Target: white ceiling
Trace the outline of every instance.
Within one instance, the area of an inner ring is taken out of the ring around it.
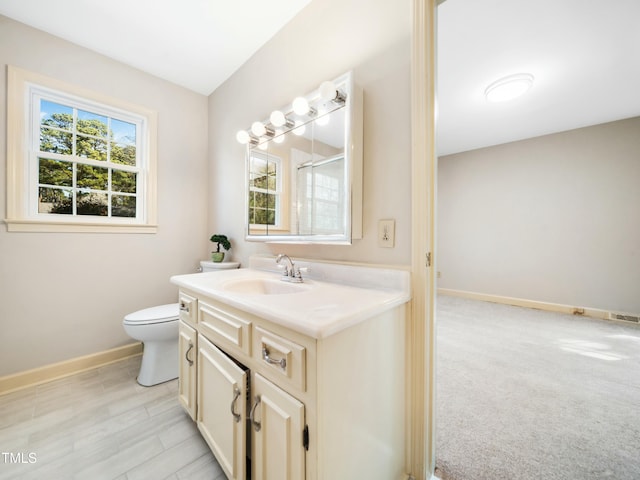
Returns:
[[[447,154],[640,115],[640,0],[447,0],[438,8],[438,153]],[[526,95],[511,102],[491,104],[484,99],[484,90],[492,82],[506,75],[523,72],[534,74],[535,84]]]
[[[312,0],[52,0],[0,0],[0,13],[21,22],[90,49],[154,75],[207,96],[229,77],[294,16]]]
[[[447,0],[438,8],[438,153],[442,155],[640,115],[640,0]],[[0,13],[205,95],[209,95],[311,0],[111,0],[104,2],[81,0],[0,0]],[[535,75],[535,84],[526,96],[509,103],[488,104],[482,95],[486,86],[503,75],[526,72]]]

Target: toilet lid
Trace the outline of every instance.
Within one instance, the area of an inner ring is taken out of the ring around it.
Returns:
[[[179,306],[178,302],[173,304],[169,304],[157,306],[137,311],[129,314],[124,317],[124,321],[128,323],[157,323],[175,320],[179,319]]]

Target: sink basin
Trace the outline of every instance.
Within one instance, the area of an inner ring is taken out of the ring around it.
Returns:
[[[309,287],[304,284],[288,283],[280,280],[270,279],[258,278],[256,279],[244,279],[227,282],[221,286],[222,290],[233,293],[259,295],[274,295],[299,293],[307,291]]]

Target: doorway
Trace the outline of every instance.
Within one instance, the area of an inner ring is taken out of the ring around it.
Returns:
[[[447,152],[450,157],[461,161],[455,173],[457,203],[467,200],[469,208],[476,209],[466,213],[465,222],[466,227],[472,226],[476,229],[457,228],[458,239],[441,239],[442,220],[453,217],[451,209],[444,214],[439,209],[438,230],[438,268],[443,274],[438,284],[450,290],[472,293],[490,293],[505,301],[515,298],[534,299],[575,309],[578,315],[591,313],[589,309],[602,310],[604,316],[610,310],[637,313],[639,309],[633,298],[638,289],[640,265],[637,261],[637,248],[630,242],[640,243],[637,206],[633,208],[632,220],[623,212],[629,212],[629,202],[616,199],[616,188],[612,187],[612,194],[602,192],[602,184],[621,182],[628,188],[640,179],[637,161],[623,159],[618,140],[624,138],[625,148],[638,151],[637,144],[630,143],[640,127],[637,117],[640,107],[635,105],[628,115],[609,117],[612,122],[595,119],[589,121],[590,128],[583,125],[566,126],[552,131],[536,131],[518,138],[504,139],[496,138],[486,145],[478,144],[483,127],[489,125],[501,135],[506,128],[498,128],[491,118],[483,122],[471,114],[458,117],[462,123],[468,122],[478,127],[467,137],[459,130],[449,137],[439,138],[439,145],[457,136],[464,144],[459,151]],[[564,353],[569,358],[580,360],[580,365],[603,366],[636,361],[617,340],[633,343],[639,341],[638,331],[629,326],[626,331],[610,332],[605,331],[614,324],[596,320],[600,334],[607,341],[585,340],[579,326],[592,320],[571,315],[556,319],[556,323],[566,322],[576,329],[563,336],[546,342],[546,347],[555,353]],[[527,20],[539,33],[532,36],[515,22],[505,23],[506,29],[501,36],[510,40],[501,49],[485,49],[492,54],[481,57],[474,64],[479,69],[505,59],[511,53],[515,59],[522,59],[521,50],[515,47],[517,38],[524,37],[533,45],[541,35],[552,37],[553,18],[534,19],[531,12],[534,3],[548,12],[551,6],[544,2],[509,2],[512,8],[520,8],[526,14]],[[629,22],[624,19],[638,16],[637,6],[629,2],[612,9],[608,4],[599,15],[598,28],[591,28],[591,36],[599,37],[597,41],[604,48],[604,38],[615,38],[620,32],[608,32],[607,27],[617,25],[617,30],[626,29]],[[504,10],[495,7],[506,2],[487,0],[482,2],[485,12],[466,14],[483,29],[458,28],[454,34],[476,44],[484,31],[494,31],[498,28],[483,19],[495,12]],[[583,448],[580,442],[571,441],[572,434],[566,431],[565,444],[553,450],[534,455],[528,460],[536,464],[557,466],[548,478],[568,478],[566,471],[559,471],[561,459],[566,458],[562,448],[578,451]],[[515,161],[521,161],[528,155],[535,156],[536,161],[528,171],[519,170],[521,185],[513,191],[506,191],[496,184],[495,177],[502,177],[505,185],[515,185],[509,169]],[[568,395],[560,395],[568,411],[579,413],[581,408],[588,417],[594,410],[607,408],[588,405]],[[492,411],[498,411],[507,403],[496,400],[475,416],[488,415],[479,425],[488,430]],[[594,12],[587,12],[571,0],[555,7],[580,12],[580,19],[588,24]],[[598,244],[607,251],[611,245],[625,245],[618,252],[625,251],[627,257],[605,254],[606,260],[597,257]],[[484,188],[470,187],[473,183],[460,180],[470,178],[475,168],[486,173],[480,182]],[[575,42],[582,38],[579,32],[569,34],[567,28],[577,23],[572,16],[564,23],[563,36]],[[627,478],[628,473],[605,468],[601,471],[593,467],[600,477]],[[566,214],[561,230],[548,223],[554,210]],[[628,385],[624,392],[609,398],[609,411],[620,406],[619,401],[634,388]],[[558,106],[570,103],[567,96],[563,104],[558,103],[548,116],[548,126],[564,115]],[[612,232],[607,222],[612,220],[625,231],[620,237],[600,236],[604,232]],[[533,337],[522,335],[521,353],[536,347]],[[443,9],[458,4],[464,4],[467,0],[447,0],[439,9],[439,23]],[[551,432],[563,432],[564,426],[549,426],[535,434],[541,436]],[[447,102],[439,102],[441,123],[447,123]],[[620,457],[617,463],[629,466],[633,474],[637,461]],[[586,168],[585,158],[596,150],[599,156],[591,167]],[[438,86],[456,87],[459,83],[457,77],[445,82],[441,77]],[[616,422],[604,421],[605,415],[592,422],[602,422],[599,430],[604,430]],[[468,445],[468,457],[483,443],[488,446],[489,440]],[[626,418],[626,426],[634,431],[640,431],[636,420]],[[454,300],[446,305],[447,311],[456,311],[452,306],[461,306],[465,300]],[[496,447],[492,451],[485,451],[484,461],[488,463],[496,456]],[[539,396],[535,390],[530,396],[541,403],[554,395]],[[457,100],[469,101],[472,93],[459,91]],[[573,157],[567,155],[566,145],[580,147]],[[598,94],[590,94],[591,111],[596,109]],[[563,163],[566,168],[563,173],[546,170],[547,166],[556,168]],[[513,217],[506,215],[504,206],[521,212]],[[493,312],[506,306],[481,303]],[[605,133],[614,135],[617,140],[605,144]],[[616,203],[620,206],[603,212],[603,205]],[[614,270],[625,278],[619,288]],[[630,369],[627,376],[638,384],[634,376],[637,369]],[[478,87],[481,101],[483,91],[489,79]],[[523,235],[516,241],[509,238],[513,232]],[[466,69],[458,69],[458,77],[466,77]],[[442,205],[442,189],[438,189],[438,204]],[[625,30],[624,35],[634,38],[638,35]],[[444,320],[438,307],[438,324]],[[588,230],[587,225],[600,231],[594,234]],[[612,169],[625,173],[611,176]],[[590,383],[593,379],[585,377],[582,383]],[[539,109],[544,106],[541,99],[536,104]],[[467,400],[469,392],[458,395]],[[498,334],[484,333],[490,339]],[[511,124],[522,124],[513,117]],[[598,240],[590,245],[585,239]],[[497,161],[502,154],[505,164]],[[493,205],[486,203],[486,198],[494,201]],[[489,165],[497,166],[496,170],[488,169]],[[549,210],[541,210],[546,202]],[[521,109],[533,114],[521,104]],[[515,341],[505,341],[508,347]],[[581,163],[570,165],[579,158]],[[484,478],[480,474],[470,478]],[[476,152],[472,157],[465,152]],[[599,188],[589,189],[595,183]],[[450,261],[455,254],[457,262]],[[471,343],[467,349],[478,346]],[[440,455],[436,446],[436,459]],[[441,159],[439,171],[443,172]],[[590,202],[598,206],[594,210]],[[463,429],[465,419],[460,420]],[[527,189],[527,184],[536,188]],[[517,68],[523,68],[524,61]],[[495,440],[497,433],[490,437]],[[499,346],[493,349],[505,349]]]

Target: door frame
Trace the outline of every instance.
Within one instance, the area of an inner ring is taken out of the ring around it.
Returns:
[[[424,480],[433,478],[435,467],[435,301],[436,268],[435,243],[437,166],[435,143],[436,103],[436,13],[438,0],[412,0],[411,101],[411,119],[412,147],[411,151],[412,195],[412,250],[411,254],[412,290],[411,314],[408,332],[410,403],[409,445],[410,471],[415,479]]]

